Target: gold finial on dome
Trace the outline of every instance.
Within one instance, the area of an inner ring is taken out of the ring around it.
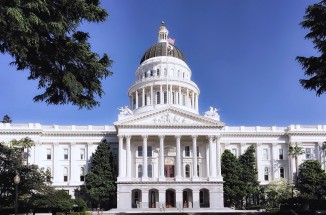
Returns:
[[[161,26],[165,26],[165,24],[163,20],[161,23]]]

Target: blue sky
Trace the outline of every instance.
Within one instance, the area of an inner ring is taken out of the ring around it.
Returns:
[[[304,90],[298,80],[304,77],[301,67],[294,59],[299,55],[308,56],[316,54],[311,41],[303,39],[307,32],[298,25],[302,20],[307,5],[318,2],[310,0],[204,0],[169,0],[165,1],[151,0],[102,0],[102,6],[107,9],[110,15],[105,23],[84,23],[80,28],[89,32],[91,36],[90,42],[93,50],[101,54],[107,52],[114,61],[112,68],[113,76],[103,81],[103,87],[106,93],[101,100],[101,106],[92,110],[81,110],[72,105],[56,106],[49,106],[44,103],[33,103],[32,99],[38,93],[36,81],[27,81],[28,71],[17,71],[9,65],[11,58],[7,55],[0,55],[0,90],[1,94],[0,117],[7,114],[12,118],[14,123],[68,124],[83,125],[110,125],[117,120],[118,107],[129,105],[127,91],[135,80],[135,71],[144,52],[153,44],[157,42],[157,31],[162,20],[164,20],[171,36],[176,39],[175,45],[182,51],[193,74],[191,79],[200,87],[199,108],[201,115],[211,106],[218,107],[222,122],[230,126],[273,126],[286,126],[292,124],[326,124],[326,94],[316,98],[315,92]]]

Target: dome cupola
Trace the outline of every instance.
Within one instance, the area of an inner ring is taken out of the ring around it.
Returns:
[[[186,63],[182,53],[174,44],[175,40],[169,37],[169,32],[163,21],[158,31],[158,42],[150,47],[144,54],[140,62],[140,65],[136,72],[136,82],[129,88],[128,95],[130,99],[130,108],[133,112],[133,114],[138,114],[161,108],[165,106],[175,106],[188,111],[198,114],[198,105],[199,89],[195,83],[191,81],[192,72]]]

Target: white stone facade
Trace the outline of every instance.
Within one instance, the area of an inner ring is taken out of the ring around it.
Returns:
[[[290,145],[297,144],[305,150],[305,154],[299,156],[299,164],[308,159],[313,159],[321,161],[324,167],[325,157],[321,148],[323,143],[326,139],[326,125],[315,125],[311,126],[293,125],[286,127],[267,127],[225,126],[221,121],[216,109],[211,107],[204,115],[199,115],[198,104],[200,91],[196,84],[191,80],[191,71],[183,59],[182,53],[172,44],[168,44],[168,32],[163,23],[158,32],[158,43],[145,53],[141,63],[136,72],[136,81],[128,91],[130,106],[121,107],[118,119],[113,126],[70,126],[30,124],[0,124],[0,141],[8,143],[11,139],[20,139],[28,136],[37,144],[28,151],[28,162],[37,165],[41,168],[49,169],[53,178],[53,186],[67,190],[73,196],[76,188],[84,184],[84,176],[90,169],[92,153],[96,151],[97,143],[106,139],[118,160],[119,170],[117,200],[118,211],[128,211],[144,208],[157,211],[158,208],[202,208],[219,209],[223,208],[223,179],[221,173],[221,154],[228,148],[234,155],[238,156],[244,153],[248,146],[254,145],[256,149],[256,156],[259,182],[263,185],[280,178],[284,178],[292,181],[295,174],[295,166],[292,158],[288,156],[288,149]]]

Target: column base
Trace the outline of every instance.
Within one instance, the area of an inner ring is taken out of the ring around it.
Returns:
[[[200,178],[197,176],[194,177],[190,180],[195,181],[200,181]]]
[[[175,181],[182,181],[182,177],[180,176],[176,176],[175,179]]]
[[[213,177],[211,176],[207,179],[210,181],[223,181],[223,178],[218,176]]]
[[[148,181],[149,178],[147,177],[143,177],[142,176],[141,181]]]
[[[159,181],[166,181],[166,178],[164,177],[159,177]]]

